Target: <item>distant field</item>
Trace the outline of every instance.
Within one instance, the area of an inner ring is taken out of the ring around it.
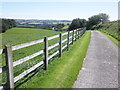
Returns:
[[[60,31],[64,32],[67,31],[68,27],[69,29],[69,25],[65,25],[64,27],[57,30],[55,31]]]
[[[68,29],[69,25],[67,25],[62,28],[63,29]]]
[[[71,24],[71,22],[51,22],[54,24],[60,24],[61,23],[67,25],[67,24]]]
[[[17,25],[17,28],[34,28],[36,26],[30,25]]]

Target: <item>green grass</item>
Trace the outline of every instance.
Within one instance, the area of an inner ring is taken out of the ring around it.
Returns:
[[[58,34],[59,32],[54,31],[50,30],[40,29],[26,28],[13,28],[11,29],[6,32],[0,35],[2,35],[2,45],[8,44],[15,45],[28,42],[41,39],[45,37],[46,36],[52,36]]]
[[[6,32],[2,34],[1,33],[2,39],[2,47],[5,44],[16,45],[29,42],[32,41],[42,39],[46,36],[51,36],[61,33],[59,32],[49,30],[41,29],[25,28],[13,28],[11,29]],[[16,61],[29,55],[31,55],[43,49],[44,49],[44,43],[40,43],[42,44],[37,44],[32,46],[20,49],[12,52],[13,54],[13,61]],[[27,61],[28,62],[25,62],[13,68],[14,70],[14,77],[18,75],[24,71],[28,69],[39,62],[43,60],[44,60],[44,54],[43,54],[39,55],[39,56]],[[0,54],[1,59],[0,57],[0,63],[2,64],[0,66],[4,66],[6,65],[5,60],[5,56],[3,53],[1,56]],[[59,38],[55,38],[57,39],[50,40],[48,43],[49,46],[54,44],[58,42],[59,42]],[[2,74],[2,81],[3,79],[2,83],[6,82],[6,76],[5,72],[3,73]],[[58,47],[55,48],[50,50],[49,51],[49,55],[53,54],[57,49],[58,51]],[[63,37],[63,39],[68,37],[67,36],[67,35]],[[66,43],[65,41],[64,45]],[[0,75],[1,77],[1,73]]]
[[[108,37],[110,39],[119,47],[120,47],[120,41],[119,41],[111,36],[101,31],[99,31]]]
[[[11,29],[6,32],[2,34],[2,46],[6,44],[9,44],[13,46],[14,45],[18,45],[18,44],[30,42],[36,40],[42,39],[46,36],[52,36],[58,34],[59,34],[59,32],[48,30],[43,29],[39,29],[23,28],[13,28]],[[15,61],[26,56],[30,55],[43,49],[44,48],[44,44],[42,42],[41,44],[37,44],[29,47],[20,49],[15,51],[13,51],[13,61]],[[58,39],[53,39],[55,40],[50,40],[49,42],[49,46],[53,44],[58,42]],[[4,55],[2,59],[0,62],[3,61],[2,64],[5,65]]]
[[[33,78],[29,79],[26,83],[22,84],[19,88],[71,88],[74,82],[77,78],[78,73],[82,66],[83,61],[86,55],[86,54],[90,40],[91,33],[92,32],[88,31],[80,38],[82,39],[78,39],[74,44],[70,46],[70,50],[68,51],[63,52],[63,54],[61,58],[56,58],[52,60],[53,61],[48,63],[50,63],[48,69],[49,67],[48,71],[40,70]]]
[[[31,25],[17,25],[17,28],[35,28],[35,26]]]
[[[69,25],[65,25],[62,29],[68,29],[69,27]]]
[[[29,42],[32,41],[42,39],[46,36],[52,36],[60,33],[58,32],[49,30],[41,29],[24,28],[23,28],[13,28],[11,29],[6,32],[1,34],[2,38],[2,42],[1,46],[5,45],[5,44],[16,45]],[[37,44],[32,46],[20,49],[12,52],[13,54],[13,61],[15,61],[25,57],[29,55],[31,55],[43,49],[44,48],[44,44],[42,42],[41,44]],[[39,56],[27,61],[28,62],[26,62],[15,67],[14,68],[14,77],[18,75],[24,71],[25,70],[31,67],[37,63],[44,59],[43,53],[42,55],[39,55]],[[2,64],[0,66],[4,66],[6,65],[5,60],[5,56],[3,53],[1,56],[0,54],[1,59],[0,57],[0,63]],[[54,39],[49,41],[49,46],[53,44],[58,42],[58,39]],[[5,81],[6,75],[5,77],[5,72],[3,73],[2,74],[3,78],[2,76],[3,83],[7,81]],[[48,52],[52,52],[55,50],[51,50]]]

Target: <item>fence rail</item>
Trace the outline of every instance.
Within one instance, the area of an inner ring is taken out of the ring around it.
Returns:
[[[7,71],[7,85],[6,87],[10,88],[14,88],[14,83],[21,79],[22,78],[27,75],[31,72],[36,69],[43,64],[45,65],[45,70],[49,69],[48,68],[48,61],[56,55],[59,54],[60,58],[62,55],[62,51],[66,48],[70,49],[69,48],[69,45],[72,44],[74,44],[72,43],[81,36],[83,35],[86,30],[85,28],[81,29],[77,29],[72,31],[64,32],[66,33],[61,33],[57,35],[50,37],[46,38],[48,37],[46,37],[43,39],[30,42],[22,44],[21,44],[14,46],[7,46],[6,44],[5,48],[0,50],[0,54],[5,53],[6,65],[6,66],[0,68],[0,73],[5,72],[3,71]],[[17,60],[13,62],[12,53],[12,51],[27,47],[37,44],[39,43],[44,43],[44,50],[39,51],[31,55],[25,57],[21,59]],[[27,70],[26,70],[17,76],[15,77],[14,78],[13,73],[14,73],[13,70],[14,67],[23,63],[40,55],[43,54],[44,54],[45,57],[43,61],[41,61]],[[59,38],[59,42],[55,44],[48,47],[48,41],[56,38]],[[51,55],[48,55],[48,51],[58,46],[59,46],[59,49]],[[67,35],[67,39],[66,37],[63,41],[62,38],[64,35]],[[67,44],[63,46],[62,44],[64,43],[67,42]],[[73,35],[70,35],[71,34]]]

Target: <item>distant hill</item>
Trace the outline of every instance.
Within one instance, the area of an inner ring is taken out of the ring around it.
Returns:
[[[15,19],[16,23],[17,23],[17,27],[22,28],[34,28],[45,29],[59,31],[66,31],[71,23],[73,21],[69,20],[44,20],[30,19],[24,20],[26,19]]]
[[[42,23],[46,24],[50,24],[53,23],[51,24],[58,23],[71,23],[71,20],[43,20],[31,19],[16,19],[15,18],[16,22],[21,23],[37,23],[44,24]]]

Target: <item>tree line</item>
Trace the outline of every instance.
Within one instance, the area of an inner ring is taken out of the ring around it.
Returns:
[[[72,25],[70,25],[68,30],[73,30],[74,29],[86,27],[86,29],[94,29],[93,26],[96,25],[110,21],[109,20],[108,21],[109,17],[108,15],[104,13],[100,13],[100,14],[92,16],[89,18],[87,19],[89,20],[82,19],[76,18],[78,19],[73,19],[72,23],[70,24]]]
[[[43,29],[53,30],[54,27],[54,30],[58,30],[64,27],[65,25],[61,23],[59,24],[44,24],[34,25],[36,28]]]
[[[8,30],[9,29],[13,28],[11,27],[16,27],[16,21],[13,19],[2,19],[2,29],[0,29],[0,33],[2,33]]]

